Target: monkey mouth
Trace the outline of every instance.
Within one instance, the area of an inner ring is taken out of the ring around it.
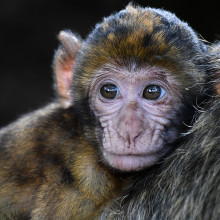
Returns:
[[[103,151],[103,154],[105,159],[110,166],[121,171],[126,171],[124,172],[133,171],[138,171],[151,166],[158,162],[161,157],[161,156],[160,152],[156,152],[145,154],[120,154],[112,153],[107,151]]]

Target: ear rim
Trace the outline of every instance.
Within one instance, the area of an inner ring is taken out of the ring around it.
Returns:
[[[60,87],[60,84],[58,78],[59,78],[56,73],[58,71],[59,67],[56,66],[56,62],[58,62],[58,57],[62,55],[60,55],[62,49],[62,45],[59,45],[58,49],[54,51],[56,52],[55,53],[53,63],[52,65],[53,69],[53,80],[54,82],[53,87],[56,97],[60,103],[63,108],[67,108],[71,106],[73,101],[73,99],[71,97],[71,93],[72,93],[69,88],[66,92],[62,92],[63,89],[61,87],[64,87],[62,86]],[[71,87],[71,85],[66,85],[66,87]],[[73,77],[73,72],[72,75]]]
[[[54,89],[57,97],[60,103],[63,108],[68,108],[72,106],[74,101],[74,99],[72,91],[72,81],[74,72],[75,62],[76,57],[80,49],[82,44],[81,38],[77,36],[79,35],[74,34],[69,30],[63,30],[65,31],[60,31],[58,35],[58,39],[60,42],[60,44],[58,48],[55,52],[54,58],[53,61],[53,69]]]
[[[77,34],[72,32],[71,30],[67,29],[68,30],[63,30],[59,32],[58,37],[57,37],[63,47],[67,50],[69,54],[73,56],[73,58],[75,58],[78,52],[81,47],[82,43],[82,38]],[[74,40],[74,46],[76,47],[70,47],[71,45],[70,41]],[[76,51],[77,49],[77,52]]]
[[[213,84],[214,89],[214,93],[219,96],[220,96],[220,41],[217,41],[208,46],[209,50],[210,62],[213,66],[213,75],[210,76]]]
[[[214,73],[215,76],[214,85],[217,95],[220,96],[220,71],[218,71]]]

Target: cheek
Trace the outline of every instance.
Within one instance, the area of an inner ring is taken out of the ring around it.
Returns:
[[[114,117],[114,114],[118,114],[117,113],[120,109],[122,105],[122,100],[114,100],[106,102],[102,101],[98,98],[94,99],[93,98],[90,102],[90,106],[96,117],[99,119],[103,117],[105,118],[105,116],[107,120],[112,120],[110,119]]]

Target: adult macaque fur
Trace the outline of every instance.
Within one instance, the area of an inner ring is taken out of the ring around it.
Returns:
[[[116,199],[123,196],[128,192],[124,189],[130,184],[130,172],[142,171],[161,161],[164,156],[175,148],[181,140],[181,133],[187,130],[186,124],[190,123],[194,115],[194,104],[199,105],[206,97],[206,77],[215,71],[214,62],[210,62],[209,50],[188,25],[169,12],[157,9],[135,7],[129,4],[126,9],[107,18],[95,28],[85,41],[68,31],[60,31],[59,38],[61,44],[55,55],[54,62],[54,76],[56,84],[57,100],[41,109],[23,116],[19,120],[0,130],[0,219],[30,219],[34,220],[61,219],[94,219],[100,217],[105,209]]]

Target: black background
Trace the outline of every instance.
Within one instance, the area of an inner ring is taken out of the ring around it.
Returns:
[[[63,29],[70,29],[85,38],[97,22],[100,22],[103,16],[107,16],[113,12],[123,9],[130,1],[122,0],[110,0],[106,1],[102,0],[74,0],[70,1],[42,0],[1,0],[0,3],[0,127],[14,120],[21,115],[45,104],[53,99],[52,74],[51,64],[54,51],[57,47],[58,43],[56,37],[59,31]],[[220,9],[218,5],[218,1],[200,1],[172,0],[137,0],[133,2],[143,6],[158,7],[163,8],[175,13],[179,17],[190,24],[202,37],[210,42],[219,39],[218,34],[220,34]]]

